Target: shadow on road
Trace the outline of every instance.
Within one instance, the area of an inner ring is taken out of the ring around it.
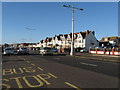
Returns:
[[[23,60],[2,60],[2,63],[11,62],[19,62],[17,61],[21,62],[19,61],[25,61]]]

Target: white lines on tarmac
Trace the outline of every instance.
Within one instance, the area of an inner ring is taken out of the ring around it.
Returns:
[[[80,64],[92,66],[97,67],[99,65],[87,63],[83,63],[81,62]]]

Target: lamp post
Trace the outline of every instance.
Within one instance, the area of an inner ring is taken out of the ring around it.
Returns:
[[[62,5],[62,7],[65,7],[72,8],[72,37],[71,46],[71,50],[70,55],[74,55],[74,9],[79,10],[84,10],[81,8],[77,8],[73,6],[75,5],[69,6],[71,5],[65,6],[67,5]]]
[[[31,31],[35,30],[36,29],[28,28],[24,28],[30,31],[30,44],[31,42]]]

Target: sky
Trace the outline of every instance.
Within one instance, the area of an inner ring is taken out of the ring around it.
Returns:
[[[2,43],[17,43],[28,42],[32,42],[36,43],[43,39],[44,39],[47,37],[54,37],[55,35],[62,34],[67,34],[71,32],[72,30],[72,10],[69,8],[62,7],[60,6],[64,4],[66,5],[70,5],[74,4],[74,7],[82,8],[85,10],[81,11],[79,10],[75,10],[74,17],[75,20],[74,25],[74,32],[79,32],[88,30],[95,31],[95,37],[99,40],[103,37],[114,36],[118,36],[118,2],[65,2],[67,3],[63,2],[3,2],[2,5]],[[28,28],[30,29],[25,29]]]

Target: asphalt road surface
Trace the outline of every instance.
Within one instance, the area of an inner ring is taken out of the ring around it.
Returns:
[[[92,60],[90,56],[90,58],[82,58],[82,56],[78,58],[76,57],[60,55],[59,56],[55,55],[48,55],[44,56],[38,55],[11,55],[9,56],[3,56],[2,59],[2,87],[5,88],[75,88],[79,90],[81,90],[87,88],[118,88],[119,74],[118,70],[119,64],[120,63],[98,61],[99,58],[96,58],[96,60]]]

